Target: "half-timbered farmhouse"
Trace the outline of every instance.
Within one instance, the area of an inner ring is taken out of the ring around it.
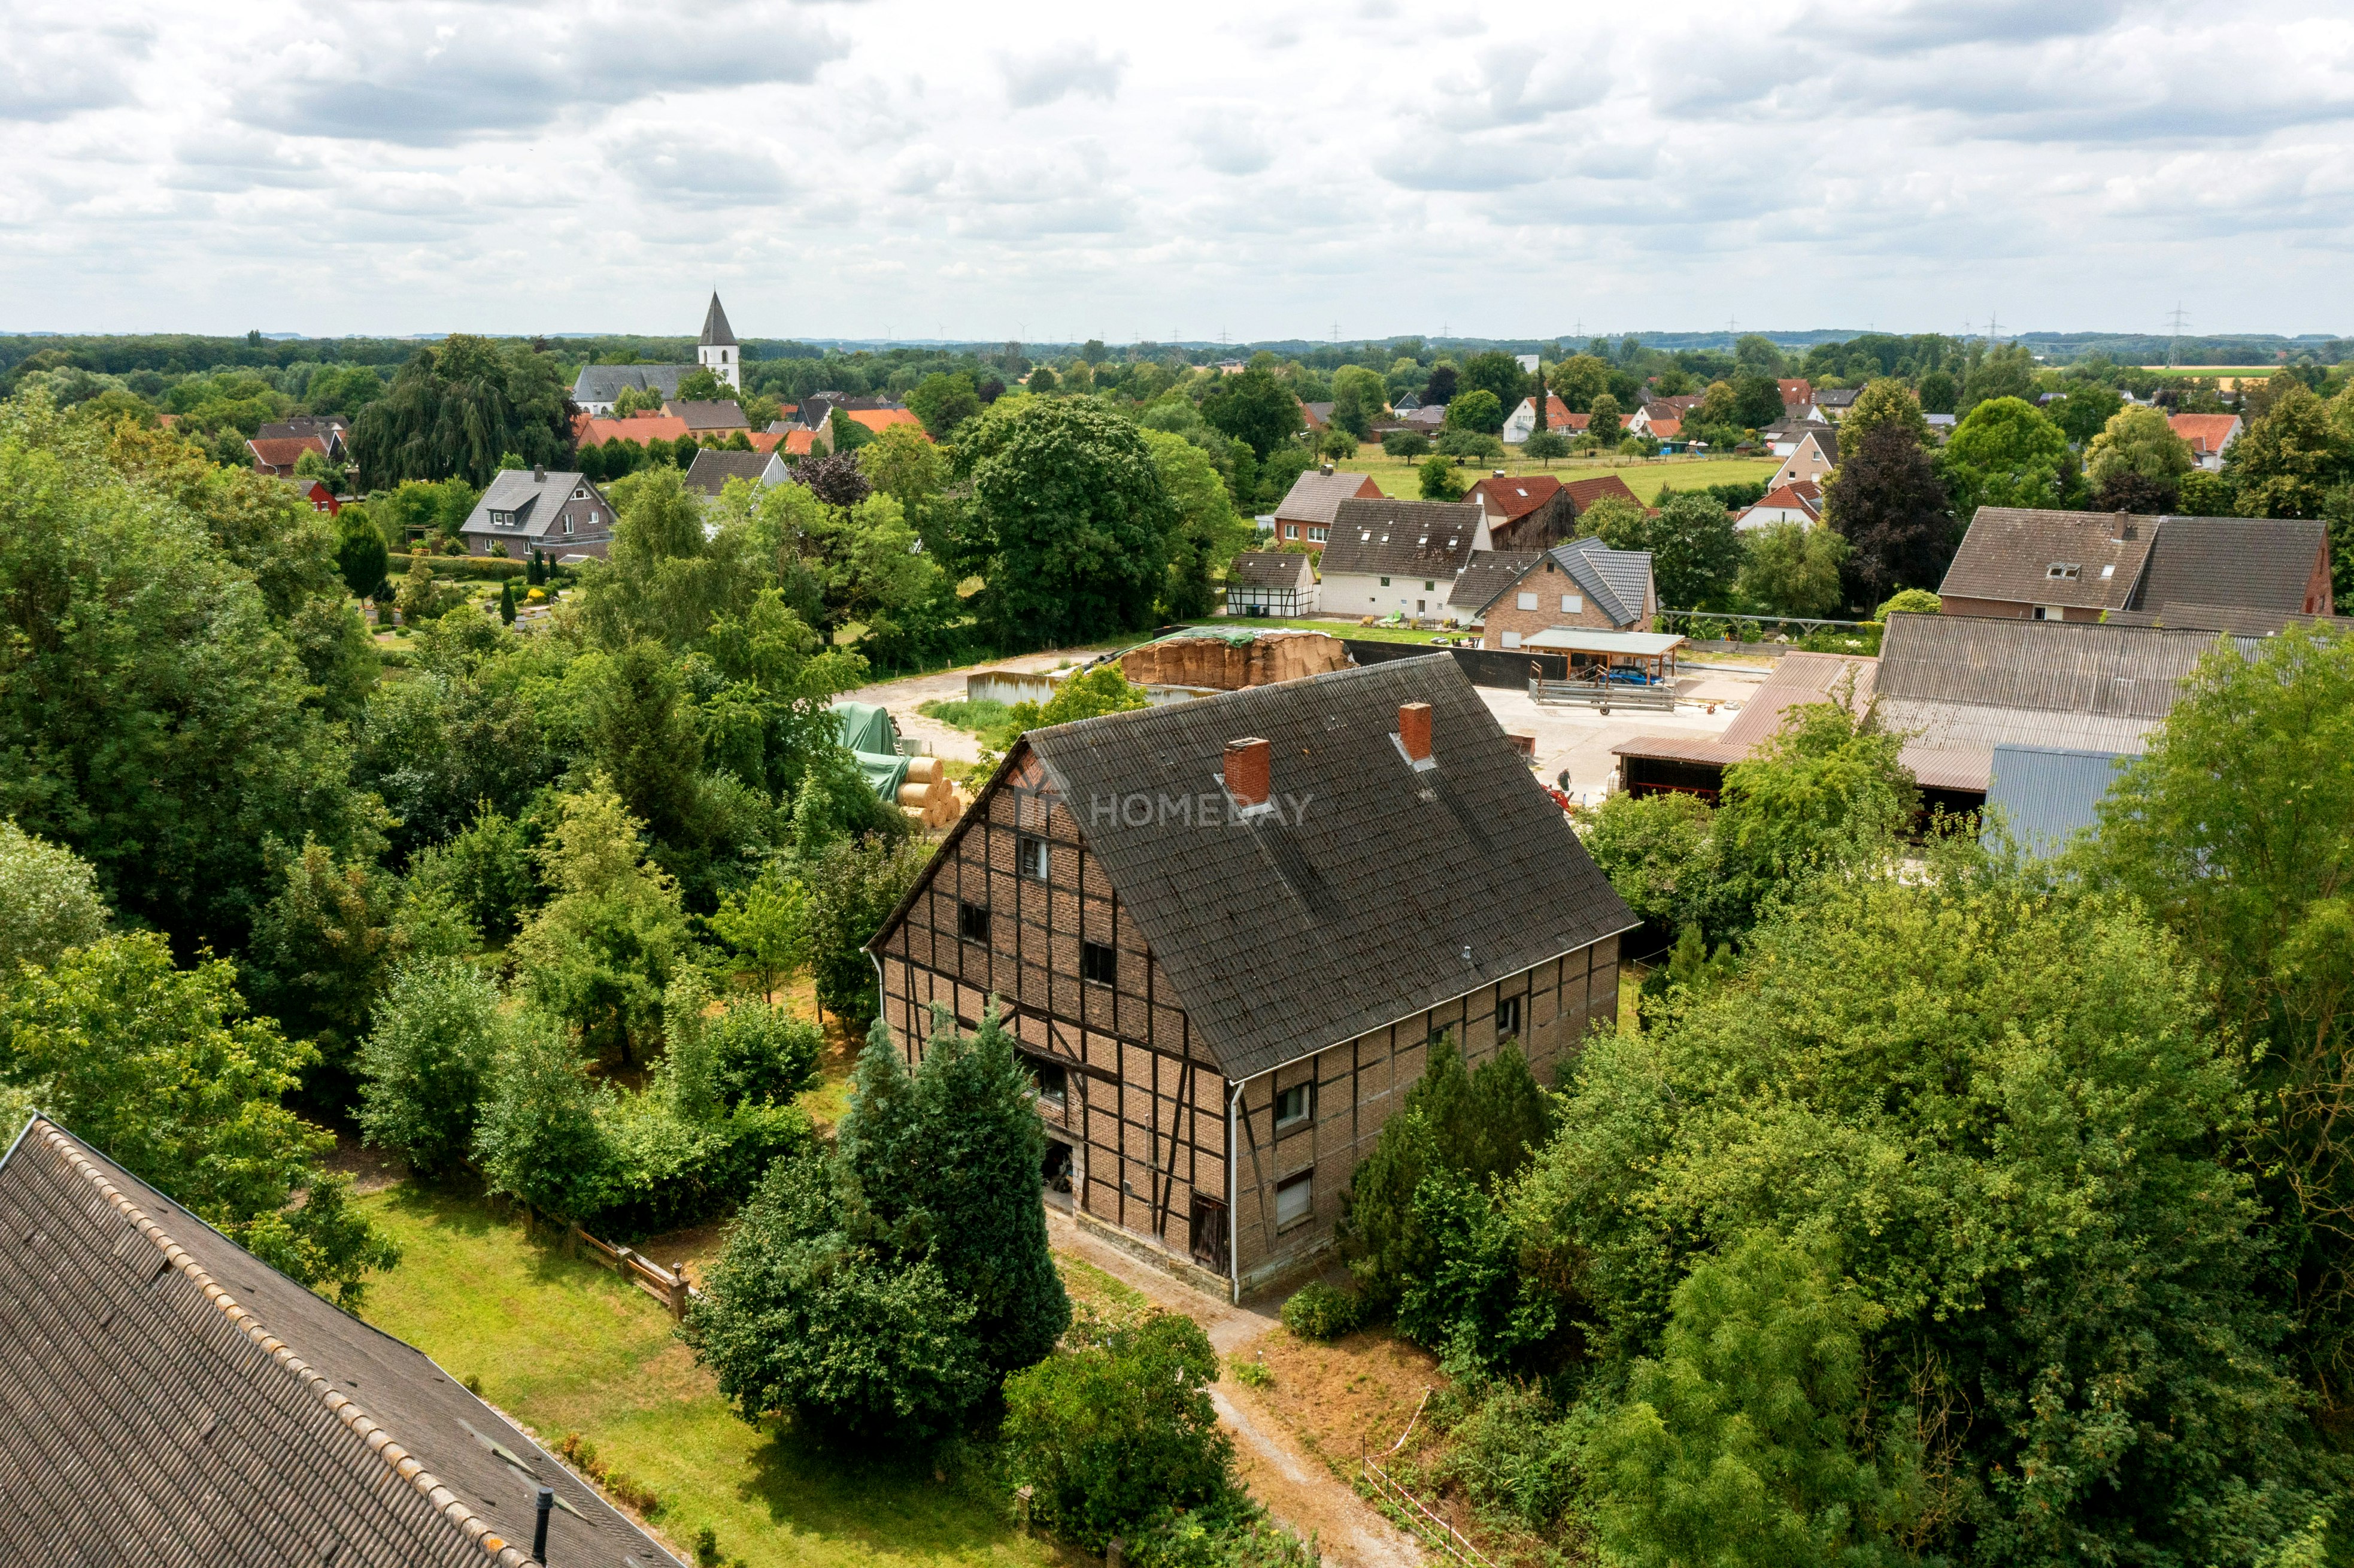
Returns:
[[[1617,1001],[1617,938],[1636,925],[1452,659],[1398,661],[1034,731],[1020,740],[874,941],[888,1027],[911,1062],[922,1049],[935,1003],[972,1027],[994,996],[1032,1065],[1049,1133],[1046,1195],[1087,1224],[1204,1287],[1237,1297],[1312,1263],[1331,1245],[1342,1188],[1440,1036],[1451,1035],[1474,1063],[1515,1039],[1544,1083]]]

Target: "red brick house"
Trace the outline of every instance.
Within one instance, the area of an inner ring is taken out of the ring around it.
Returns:
[[[1330,463],[1299,475],[1274,511],[1275,533],[1278,543],[1302,545],[1320,555],[1330,538],[1339,504],[1346,499],[1379,500],[1383,493],[1371,475],[1336,471]]]
[[[911,1062],[920,1054],[936,1005],[970,1026],[996,998],[1034,1074],[1049,1140],[1046,1194],[1085,1227],[1231,1299],[1315,1265],[1331,1247],[1342,1189],[1440,1035],[1451,1035],[1476,1063],[1512,1038],[1548,1083],[1595,1022],[1616,1017],[1617,938],[1636,924],[1453,660],[1439,656],[1387,662],[1034,731],[1020,738],[873,942],[886,1027]]]
[[[1481,626],[1483,646],[1514,650],[1540,632],[1564,628],[1640,632],[1650,630],[1658,607],[1650,553],[1610,549],[1596,538],[1587,537],[1544,551],[1477,554],[1456,584],[1447,607],[1454,619]]]

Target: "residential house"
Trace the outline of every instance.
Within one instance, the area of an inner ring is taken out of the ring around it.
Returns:
[[[0,1215],[10,1243],[0,1254],[0,1372],[10,1404],[0,1431],[0,1561],[32,1563],[413,1565],[417,1568],[524,1568],[537,1561],[579,1568],[678,1568],[665,1549],[455,1374],[230,1242],[211,1225],[47,1118],[36,1115],[16,1133],[0,1167]]]
[[[1385,617],[1401,614],[1414,620],[1444,618],[1453,584],[1476,551],[1493,547],[1483,514],[1477,504],[1401,500],[1385,497],[1344,500],[1338,505],[1320,562],[1322,609],[1329,614]]]
[[[294,416],[283,420],[264,422],[257,431],[255,440],[265,440],[317,437],[322,440],[330,460],[339,462],[347,461],[348,421],[339,415]]]
[[[1300,404],[1308,432],[1311,435],[1324,430],[1329,425],[1334,405],[1329,401],[1318,402],[1304,402]]]
[[[1532,397],[1523,398],[1509,415],[1502,429],[1501,438],[1505,442],[1516,445],[1526,441],[1535,429],[1535,404]],[[1548,394],[1546,408],[1547,429],[1560,434],[1574,436],[1584,433],[1589,422],[1588,415],[1571,413],[1558,397]]]
[[[281,478],[292,478],[303,453],[314,453],[323,461],[329,458],[328,442],[317,434],[270,438],[254,437],[247,441],[255,471]]]
[[[1240,554],[1228,569],[1223,613],[1228,616],[1290,618],[1315,614],[1320,599],[1312,555],[1299,552],[1253,551]]]
[[[910,410],[902,406],[891,405],[864,408],[852,408],[844,410],[849,418],[876,434],[895,426],[912,426],[920,433],[925,433],[921,419]]]
[[[748,432],[748,425],[740,405],[732,400],[668,400],[662,407],[663,415],[679,419],[698,440],[712,439],[723,440],[737,432]]]
[[[1800,480],[1776,486],[1756,503],[1735,516],[1737,530],[1760,530],[1787,522],[1808,525],[1819,520],[1823,503],[1822,490],[1819,482]]]
[[[1804,378],[1779,378],[1777,387],[1785,410],[1786,418],[1823,421],[1824,416],[1815,404],[1815,394],[1809,382]]]
[[[1575,514],[1581,517],[1598,502],[1606,499],[1617,500],[1640,507],[1643,503],[1617,473],[1566,482],[1563,487],[1568,493]]]
[[[728,479],[741,479],[760,487],[784,482],[789,473],[782,457],[771,452],[706,450],[697,451],[684,481],[688,488],[707,496],[717,497]]]
[[[1797,481],[1819,482],[1838,464],[1838,437],[1836,431],[1827,424],[1811,429],[1798,440],[1769,482],[1769,490]]]
[[[600,419],[610,416],[621,391],[652,392],[666,403],[676,398],[680,380],[696,369],[707,369],[723,384],[739,389],[741,352],[715,291],[698,343],[696,364],[584,366],[577,375],[570,399],[588,415]]]
[[[525,558],[534,549],[557,561],[606,556],[612,537],[614,511],[595,482],[579,473],[538,469],[500,471],[491,482],[460,531],[470,555]]]
[[[1575,535],[1576,510],[1571,492],[1556,477],[1547,474],[1509,475],[1501,468],[1475,483],[1463,499],[1480,507],[1496,550],[1538,550]]]
[[[1860,713],[1871,707],[1882,729],[1907,736],[1901,756],[1931,807],[1972,811],[1986,803],[1999,747],[2029,746],[2117,755],[2137,754],[2170,711],[2182,684],[2216,642],[2215,632],[2079,621],[2003,620],[1903,613],[1890,616],[1877,660],[1792,652],[1720,736],[1650,735],[1614,745],[1623,787],[1638,794],[1681,790],[1713,797],[1725,768],[1746,758],[1778,731],[1788,708],[1834,699]]]
[[[598,418],[585,413],[574,417],[573,426],[576,449],[619,440],[642,445],[656,440],[673,442],[692,433],[684,420],[674,415],[642,410],[626,418]]]
[[[1817,412],[1829,422],[1836,423],[1844,418],[1852,407],[1861,390],[1856,388],[1817,390],[1813,396],[1813,406]]]
[[[1625,428],[1628,433],[1670,440],[1680,439],[1681,423],[1691,408],[1698,406],[1702,399],[1694,397],[1680,396],[1646,399],[1628,420]]]
[[[323,513],[332,516],[339,514],[344,501],[323,482],[314,480],[302,488],[303,498],[313,506],[314,513]],[[298,480],[296,483],[301,487],[303,482]]]
[[[1957,425],[1957,416],[1947,413],[1925,413],[1924,418],[1933,436],[1941,441],[1951,435]]]
[[[2225,450],[2243,433],[2243,422],[2238,414],[2175,414],[2168,415],[2169,427],[2190,447],[2196,466],[2210,472],[2221,472]]]
[[[1521,551],[1475,555],[1458,584],[1448,608],[1453,618],[1482,628],[1482,646],[1519,650],[1543,632],[1564,630],[1640,633],[1650,631],[1659,608],[1650,553],[1611,549],[1596,538],[1587,536],[1539,552]],[[1596,661],[1573,657],[1573,665]]]
[[[920,1059],[938,1008],[969,1029],[994,1004],[1024,1053],[1048,1140],[1043,1186],[1079,1225],[1229,1300],[1315,1269],[1329,1257],[1343,1190],[1441,1040],[1479,1064],[1512,1040],[1543,1083],[1558,1076],[1593,1021],[1617,1013],[1618,938],[1636,924],[1454,660],[1442,655],[1384,662],[1040,729],[1020,737],[873,941],[885,1025],[907,1060]],[[1444,867],[1445,898],[1432,897],[1434,867]]]
[[[2326,524],[2317,520],[2181,517],[1981,507],[1974,517],[1939,589],[1946,613],[1963,616],[2095,622],[2126,611],[2163,614],[2171,604],[2232,606],[2291,615],[2328,615],[2334,612]]]
[[[1338,471],[1330,463],[1299,474],[1273,513],[1273,532],[1280,543],[1304,545],[1318,552],[1325,546],[1337,507],[1346,499],[1379,499],[1383,493],[1371,475]]]

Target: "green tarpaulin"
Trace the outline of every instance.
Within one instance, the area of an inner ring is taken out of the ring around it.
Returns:
[[[882,800],[895,803],[907,771],[908,758],[897,753],[898,735],[889,712],[881,705],[846,702],[832,704],[831,711],[836,715],[844,746],[851,750],[868,783]]]

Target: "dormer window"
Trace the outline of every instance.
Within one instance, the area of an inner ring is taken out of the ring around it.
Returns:
[[[2047,578],[2052,580],[2078,581],[2081,574],[2081,565],[2073,563],[2052,563],[2047,569]]]
[[[587,486],[583,485],[576,488],[573,499],[578,500],[586,500],[588,495]]]

